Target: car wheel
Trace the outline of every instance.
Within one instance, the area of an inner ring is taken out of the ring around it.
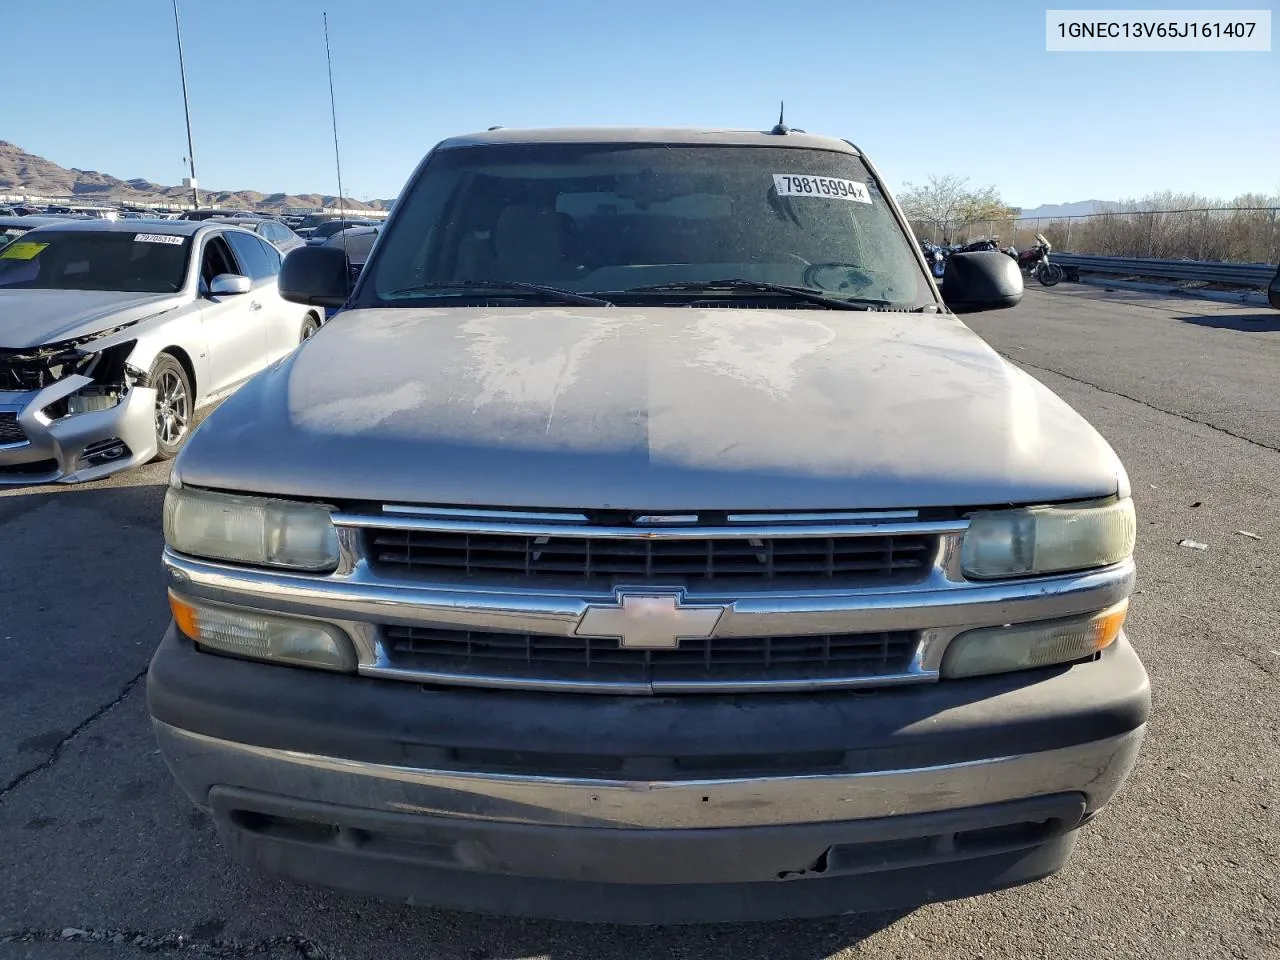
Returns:
[[[156,391],[155,416],[157,447],[156,460],[168,460],[177,455],[190,432],[194,408],[194,398],[190,379],[184,367],[170,354],[162,353],[155,359],[146,385]]]
[[[1042,285],[1047,286],[1053,286],[1060,282],[1064,277],[1064,271],[1059,265],[1051,264],[1042,264],[1039,275],[1039,279]]]
[[[300,343],[304,342],[312,337],[319,330],[319,323],[314,315],[308,314],[302,326],[300,336]]]

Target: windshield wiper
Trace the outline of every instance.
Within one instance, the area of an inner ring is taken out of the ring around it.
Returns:
[[[889,301],[877,300],[857,300],[830,296],[809,288],[736,278],[729,278],[707,281],[685,281],[631,288],[623,293],[672,292],[686,291],[711,293],[722,290],[749,290],[786,295],[834,309],[869,311],[890,306]]]
[[[612,307],[612,303],[606,299],[582,294],[556,287],[517,281],[489,280],[451,280],[429,282],[395,290],[385,294],[384,299],[434,291],[478,294],[513,291],[535,293],[545,298],[556,299],[568,304]]]

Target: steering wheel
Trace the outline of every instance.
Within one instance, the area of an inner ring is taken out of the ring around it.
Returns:
[[[805,286],[825,290],[834,290],[828,285],[816,282],[818,276],[822,271],[831,270],[840,270],[845,279],[841,286],[835,289],[843,289],[848,286],[867,287],[873,287],[876,282],[873,276],[858,265],[854,264],[837,262],[811,264],[806,267],[802,281]]]

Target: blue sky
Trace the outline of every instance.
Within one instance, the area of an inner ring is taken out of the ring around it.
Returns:
[[[1103,8],[1104,2],[1027,4],[1024,0],[925,2],[654,0],[624,5],[594,0],[180,0],[199,179],[204,188],[336,192],[320,11],[329,12],[345,191],[356,198],[393,197],[429,146],[446,136],[499,124],[512,127],[591,124],[768,127],[785,98],[789,124],[847,138],[866,149],[894,189],[937,172],[997,185],[1007,202],[1024,206],[1081,199],[1119,199],[1167,189],[1228,198],[1246,191],[1280,193],[1280,53],[1045,53],[1045,8]],[[186,144],[170,0],[42,0],[2,5],[0,31],[13,40],[0,137],[61,164],[172,184],[182,179]],[[1251,4],[1196,1],[1198,8],[1240,8]],[[1124,8],[1160,7],[1129,0]]]

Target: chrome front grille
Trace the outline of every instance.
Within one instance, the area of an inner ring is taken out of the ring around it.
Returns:
[[[385,574],[488,576],[513,576],[540,580],[557,579],[590,583],[618,581],[688,586],[730,581],[823,582],[854,586],[920,579],[926,573],[937,551],[938,537],[929,535],[816,536],[724,538],[711,535],[701,539],[653,539],[574,536],[572,531],[546,536],[398,529],[367,530],[366,553],[371,567]]]
[[[427,683],[601,693],[701,693],[802,691],[930,681],[937,671],[920,660],[939,641],[938,625],[908,614],[913,595],[946,585],[955,544],[968,522],[948,515],[924,517],[912,509],[857,512],[659,514],[536,512],[387,505],[382,510],[335,513],[344,558],[335,576],[348,579],[361,615],[355,633],[363,674]],[[901,616],[873,612],[888,597]]]
[[[543,685],[571,684],[635,687],[659,691],[668,686],[724,687],[867,679],[903,674],[910,668],[920,637],[918,630],[797,636],[721,637],[680,641],[678,649],[644,650],[621,648],[617,640],[489,631],[467,631],[405,626],[382,627],[382,643],[392,667],[449,677],[452,683],[469,677],[489,683],[499,680],[512,684]]]
[[[0,414],[0,445],[24,443],[29,440],[19,423],[15,413],[5,412]]]

